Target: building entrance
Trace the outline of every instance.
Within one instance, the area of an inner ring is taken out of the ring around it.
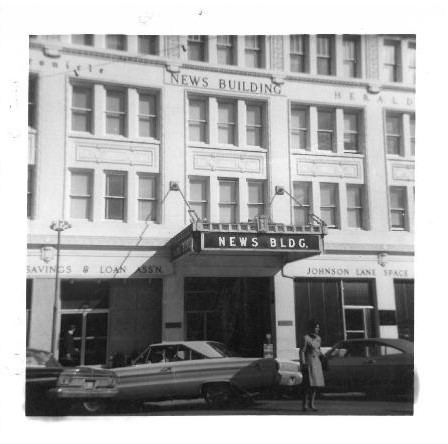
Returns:
[[[270,278],[204,278],[190,277],[185,279],[185,302],[186,334],[187,340],[215,340],[223,343],[242,356],[250,356],[257,357],[263,355],[263,345],[267,333],[273,332],[270,299]]]

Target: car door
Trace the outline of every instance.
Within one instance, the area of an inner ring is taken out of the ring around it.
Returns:
[[[114,371],[118,377],[119,398],[126,399],[138,399],[153,400],[170,399],[174,397],[174,378],[173,363],[165,361],[164,353],[160,350],[151,350],[148,361],[127,367],[117,368]]]

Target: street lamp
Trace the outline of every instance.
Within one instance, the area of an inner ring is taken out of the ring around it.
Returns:
[[[50,224],[50,229],[57,232],[57,240],[56,261],[55,282],[54,293],[53,316],[51,351],[56,356],[57,341],[56,337],[58,328],[57,327],[57,322],[59,307],[59,267],[60,255],[61,233],[66,230],[72,227],[70,223],[64,220],[60,220],[56,221],[53,221],[51,225]]]

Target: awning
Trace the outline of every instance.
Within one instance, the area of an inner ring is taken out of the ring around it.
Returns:
[[[259,254],[282,255],[287,262],[322,253],[324,248],[323,241],[326,231],[326,227],[322,225],[314,225],[298,226],[273,223],[223,223],[206,223],[197,221],[188,226],[169,241],[172,261],[194,254],[219,254],[248,255]]]

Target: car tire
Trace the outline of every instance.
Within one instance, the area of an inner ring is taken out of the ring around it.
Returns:
[[[223,383],[217,383],[213,384],[208,384],[202,387],[202,394],[205,401],[208,407],[212,409],[218,409],[223,408],[229,405],[231,396],[231,392],[229,384]]]

